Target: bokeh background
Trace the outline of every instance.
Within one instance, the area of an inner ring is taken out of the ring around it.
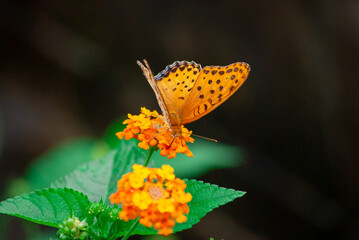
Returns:
[[[7,189],[16,179],[20,179],[38,156],[62,142],[79,137],[101,137],[110,123],[127,113],[138,113],[141,106],[159,110],[153,93],[135,61],[146,57],[155,73],[176,60],[193,60],[203,65],[225,65],[238,61],[249,62],[252,70],[247,81],[235,95],[218,109],[187,127],[197,134],[218,139],[222,143],[240,147],[245,154],[239,166],[223,169],[214,169],[197,177],[205,181],[232,188],[247,191],[246,196],[211,213],[193,228],[177,235],[176,239],[239,239],[248,240],[283,239],[359,239],[359,147],[359,78],[359,1],[284,1],[238,1],[0,1],[0,94],[1,126],[0,193],[1,201],[12,194]],[[15,218],[1,216],[2,239],[28,239],[34,229],[32,225]],[[224,154],[218,157],[219,162],[226,158]]]

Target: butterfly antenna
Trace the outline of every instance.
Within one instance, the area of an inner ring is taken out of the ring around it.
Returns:
[[[194,136],[207,140],[215,142],[219,142],[215,139],[209,138],[197,135],[193,134],[191,135]]]

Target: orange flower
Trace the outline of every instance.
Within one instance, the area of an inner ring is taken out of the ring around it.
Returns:
[[[190,157],[194,157],[192,153],[189,149],[186,143],[189,142],[193,143],[194,140],[191,136],[192,132],[182,126],[182,135],[178,137],[174,138],[171,133],[168,126],[165,123],[162,115],[159,115],[157,111],[151,111],[143,107],[141,110],[141,114],[135,115],[128,114],[128,118],[123,123],[127,125],[124,131],[116,133],[118,138],[128,140],[132,138],[135,138],[139,140],[138,147],[145,149],[149,149],[150,145],[152,147],[157,146],[160,150],[160,154],[163,156],[167,156],[168,159],[175,158],[177,153],[181,153],[185,154]]]
[[[111,203],[122,204],[122,210],[119,214],[120,218],[125,221],[131,220],[138,217],[141,224],[147,227],[154,227],[160,235],[170,235],[173,231],[172,229],[176,223],[184,223],[187,219],[186,214],[190,213],[187,203],[192,200],[191,194],[185,192],[186,185],[184,181],[175,177],[173,168],[168,165],[164,165],[160,168],[149,168],[135,164],[133,167],[134,172],[125,174],[118,182],[118,191],[110,196]]]

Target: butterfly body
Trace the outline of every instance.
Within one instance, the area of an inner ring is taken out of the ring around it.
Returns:
[[[146,60],[144,60],[144,65],[138,61],[137,62],[154,91],[163,114],[164,120],[174,138],[178,137],[182,135],[182,125],[192,122],[211,112],[231,96],[241,86],[248,76],[250,69],[249,65],[243,62],[235,63],[223,67],[219,66],[209,66],[202,68],[201,65],[194,62],[182,61],[177,61],[167,67],[158,74],[154,76]]]

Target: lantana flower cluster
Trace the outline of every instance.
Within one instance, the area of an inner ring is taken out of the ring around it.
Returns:
[[[194,139],[191,137],[192,131],[190,131],[186,128],[182,126],[182,136],[174,138],[171,133],[168,126],[166,124],[163,119],[163,116],[156,111],[151,111],[143,107],[141,110],[141,114],[135,115],[128,114],[128,118],[122,123],[127,125],[124,131],[117,133],[118,138],[128,140],[135,138],[139,140],[138,147],[145,149],[149,149],[150,145],[152,147],[157,146],[160,150],[160,154],[163,156],[167,156],[168,159],[175,158],[177,153],[181,153],[185,154],[190,157],[193,157],[193,153],[189,149],[186,143],[189,142],[193,143]]]
[[[154,227],[160,235],[169,235],[173,232],[173,228],[176,223],[184,223],[187,219],[186,214],[190,213],[187,203],[192,200],[192,195],[185,192],[186,185],[184,181],[175,177],[173,168],[168,165],[164,165],[160,168],[149,168],[135,164],[133,167],[133,172],[123,175],[117,184],[118,188],[117,192],[110,196],[111,203],[122,204],[122,210],[119,214],[120,219],[127,221],[138,218],[141,224],[147,227]]]

